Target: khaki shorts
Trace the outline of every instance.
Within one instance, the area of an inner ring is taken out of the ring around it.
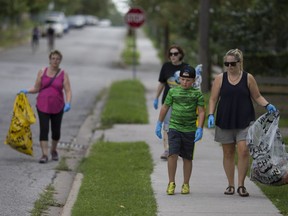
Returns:
[[[244,129],[222,129],[216,126],[215,131],[215,141],[220,143],[223,144],[227,144],[236,143],[240,141],[246,140],[246,139],[248,132],[249,126]]]

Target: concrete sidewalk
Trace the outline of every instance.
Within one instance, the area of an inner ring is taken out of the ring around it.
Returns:
[[[236,193],[232,196],[228,196],[223,194],[227,184],[226,177],[222,165],[222,150],[219,144],[214,141],[214,130],[204,129],[204,135],[202,140],[198,142],[194,153],[193,170],[190,183],[191,191],[190,195],[181,195],[180,191],[183,180],[182,176],[182,160],[178,159],[178,165],[175,195],[171,196],[166,195],[166,189],[168,182],[167,165],[166,161],[161,160],[160,156],[163,151],[162,141],[157,138],[155,134],[155,124],[158,118],[159,110],[154,110],[153,105],[153,100],[155,96],[157,86],[158,74],[160,70],[161,64],[157,57],[157,54],[150,40],[146,38],[141,30],[137,34],[137,47],[141,55],[141,65],[138,69],[137,78],[141,80],[146,88],[147,107],[149,114],[149,125],[116,125],[110,130],[104,131],[104,136],[106,140],[118,142],[127,141],[145,141],[150,147],[155,166],[151,178],[154,191],[158,206],[158,216],[173,216],[177,215],[188,216],[226,216],[230,215],[237,216],[247,215],[272,216],[281,215],[274,205],[265,196],[256,185],[247,178],[245,185],[251,196],[247,197],[241,197]]]
[[[177,215],[188,216],[241,216],[245,215],[262,216],[274,216],[281,215],[274,205],[265,196],[256,185],[247,178],[245,186],[250,194],[250,197],[241,197],[236,193],[231,196],[223,195],[224,191],[227,186],[227,182],[222,165],[222,150],[219,144],[214,142],[214,130],[204,129],[203,139],[197,143],[194,155],[193,170],[190,185],[191,194],[181,196],[180,192],[183,179],[182,170],[182,160],[178,159],[178,165],[175,195],[171,196],[166,195],[166,188],[168,183],[167,162],[159,158],[163,150],[162,140],[157,138],[154,132],[156,122],[158,118],[159,110],[154,110],[153,105],[153,100],[155,95],[158,82],[158,76],[161,65],[156,52],[150,40],[139,30],[137,33],[137,47],[141,55],[141,65],[137,67],[136,78],[140,79],[145,86],[146,90],[147,108],[149,113],[149,124],[145,125],[116,125],[111,129],[103,131],[96,131],[92,140],[95,140],[104,134],[104,139],[107,141],[121,142],[126,141],[145,141],[150,147],[151,153],[154,163],[154,170],[151,176],[152,185],[155,195],[158,207],[158,216],[173,216]],[[71,193],[75,198],[75,191]]]

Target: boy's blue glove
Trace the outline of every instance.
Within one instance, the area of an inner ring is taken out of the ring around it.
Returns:
[[[157,111],[158,107],[158,99],[156,99],[158,98],[154,99],[153,103],[154,109],[156,109]]]
[[[196,132],[195,133],[195,137],[194,142],[196,142],[200,140],[202,138],[203,134],[203,128],[199,128],[201,127],[197,128]]]
[[[64,112],[68,112],[71,108],[71,107],[70,103],[65,103],[64,110]]]
[[[156,134],[158,138],[162,139],[162,131],[161,133],[162,127],[162,123],[164,122],[158,121],[157,120],[155,134]]]
[[[209,114],[208,117],[208,128],[210,128],[214,127],[214,115],[213,114]]]
[[[23,89],[19,91],[18,94],[22,93],[27,94],[29,92],[27,91],[29,90]]]
[[[269,113],[273,113],[276,112],[276,107],[273,105],[269,103],[269,105],[268,103],[265,107],[266,109]]]

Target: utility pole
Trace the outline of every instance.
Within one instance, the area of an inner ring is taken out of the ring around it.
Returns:
[[[202,81],[201,88],[204,93],[209,91],[210,86],[209,81],[209,76],[211,69],[210,65],[209,50],[209,16],[210,0],[200,0],[200,7],[199,28],[199,36],[200,40],[199,53],[199,62],[203,65],[202,68]]]

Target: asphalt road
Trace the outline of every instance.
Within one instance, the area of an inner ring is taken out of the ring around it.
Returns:
[[[0,150],[0,216],[23,216],[28,215],[43,189],[52,182],[55,175],[55,168],[58,162],[51,162],[43,165],[38,163],[41,153],[38,138],[39,133],[38,124],[38,118],[36,123],[31,126],[33,138],[34,155],[33,157],[25,155],[16,151],[4,144],[5,138],[10,124],[15,96],[20,89],[27,88],[33,86],[35,81],[38,70],[48,65],[48,55],[46,38],[42,38],[40,42],[40,48],[33,54],[28,43],[27,44],[0,51],[0,108],[1,112],[0,123],[0,137],[1,141]],[[63,60],[61,66],[69,73],[72,89],[73,98],[72,101],[72,109],[67,113],[65,113],[63,120],[61,142],[65,149],[65,143],[68,145],[72,143],[77,144],[76,137],[81,126],[95,104],[96,100],[96,96],[100,93],[102,89],[108,87],[115,80],[132,78],[132,74],[130,70],[121,69],[116,67],[121,50],[122,51],[126,28],[122,27],[111,27],[107,28],[93,27],[88,27],[81,30],[74,30],[70,32],[62,38],[56,40],[56,48],[60,50],[63,54]],[[35,103],[36,95],[29,95],[29,100],[35,112]]]

